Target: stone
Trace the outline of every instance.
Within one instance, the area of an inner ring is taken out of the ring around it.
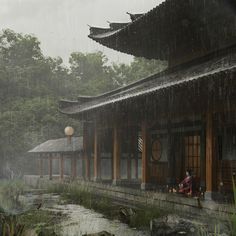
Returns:
[[[178,235],[197,235],[197,230],[195,225],[188,220],[181,218],[177,215],[168,215],[161,218],[152,220],[150,223],[151,236],[161,236],[167,235],[165,236]]]
[[[87,234],[81,235],[84,236],[115,236],[115,235],[110,233],[106,231],[104,231],[97,233]]]
[[[136,214],[135,210],[131,208],[120,207],[119,212],[119,217],[122,222],[125,223],[129,224],[130,220],[130,218]]]

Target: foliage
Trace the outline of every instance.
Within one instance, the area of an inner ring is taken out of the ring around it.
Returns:
[[[130,65],[122,64],[118,64],[118,65],[113,63],[112,67],[113,79],[114,83],[118,85],[119,86],[123,86],[133,82],[144,78],[151,75],[162,71],[167,67],[167,63],[163,61],[155,60],[147,60],[143,58],[134,58],[134,60]]]
[[[0,227],[1,233],[0,235],[5,236],[23,236],[24,234],[24,224],[19,223],[17,217],[18,216],[12,215],[7,215],[1,214],[0,217]]]
[[[130,217],[130,221],[129,225],[132,227],[137,227],[137,226],[141,228],[142,227],[147,227],[151,224],[150,223],[151,220],[159,218],[163,212],[159,209],[155,207],[150,207],[146,206],[145,209],[140,209],[136,210],[135,214]],[[167,213],[166,211],[165,214]]]
[[[25,156],[26,152],[35,146],[49,139],[64,137],[63,131],[65,126],[70,125],[74,127],[77,135],[81,134],[80,131],[80,124],[77,120],[73,120],[63,115],[58,112],[58,102],[61,98],[74,99],[79,95],[96,95],[111,90],[147,76],[151,73],[155,73],[165,68],[166,64],[159,61],[149,61],[142,59],[135,58],[133,62],[129,65],[121,64],[117,65],[115,64],[109,65],[106,56],[101,52],[88,53],[74,52],[71,55],[69,61],[69,67],[64,66],[61,57],[55,58],[45,57],[41,51],[39,39],[32,35],[24,35],[7,29],[0,32],[0,157],[1,159],[0,175],[5,175],[1,169],[5,168],[8,161],[15,172],[19,172],[20,169],[27,167],[28,171],[33,168]]]
[[[23,194],[25,190],[25,186],[22,180],[6,181],[6,180],[0,182],[0,208],[5,212],[11,212],[15,211],[21,207],[21,205],[19,202],[19,196]]]
[[[105,55],[102,54],[102,52],[92,53],[88,53],[84,54],[79,52],[75,53],[72,53],[69,60],[70,64],[71,77],[78,80],[78,94],[95,95],[99,93],[102,93],[115,88],[115,86],[113,83],[109,68],[106,64],[108,60]]]
[[[23,214],[19,215],[18,219],[19,223],[24,224],[26,230],[27,229],[34,229],[37,233],[39,235],[48,235],[46,236],[52,235],[56,235],[52,232],[54,232],[54,230],[52,226],[55,226],[59,231],[59,224],[64,218],[64,216],[55,212],[46,210],[40,210],[31,210]]]
[[[232,235],[236,235],[236,187],[235,182],[233,176],[232,179],[233,186],[234,200],[234,211],[231,217],[231,229]]]

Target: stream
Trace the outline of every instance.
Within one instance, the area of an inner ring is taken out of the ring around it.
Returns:
[[[117,220],[106,219],[103,215],[92,210],[79,205],[63,203],[60,203],[59,196],[51,194],[34,194],[30,193],[21,197],[21,201],[29,210],[33,206],[38,203],[42,203],[42,210],[49,210],[58,213],[59,216],[64,216],[62,221],[59,225],[55,225],[55,232],[63,236],[81,236],[85,234],[93,233],[97,233],[102,231],[106,231],[117,236],[148,236],[151,234],[146,231],[142,231],[130,228],[129,226]],[[59,228],[61,230],[58,232]]]

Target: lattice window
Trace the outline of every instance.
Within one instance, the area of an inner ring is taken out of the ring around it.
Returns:
[[[185,168],[186,170],[189,169],[194,173],[191,173],[197,177],[200,177],[200,135],[190,135],[192,136],[187,136],[184,138],[185,146]]]

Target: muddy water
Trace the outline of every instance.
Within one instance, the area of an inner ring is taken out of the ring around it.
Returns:
[[[40,195],[26,195],[23,200],[25,204],[29,206],[34,204],[38,202],[42,202],[43,209],[45,209],[56,212],[59,214],[66,215],[65,219],[59,224],[63,227],[55,227],[55,229],[60,235],[67,236],[81,236],[87,233],[96,233],[102,231],[106,231],[115,235],[116,236],[150,236],[149,232],[141,231],[134,229],[129,228],[128,225],[124,224],[117,220],[111,220],[107,219],[101,214],[89,209],[84,208],[83,206],[71,204],[60,204],[58,196],[46,194]],[[57,229],[61,229],[59,233]]]

